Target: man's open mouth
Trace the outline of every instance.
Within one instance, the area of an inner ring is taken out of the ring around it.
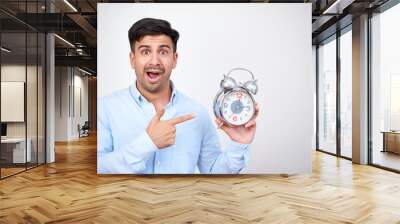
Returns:
[[[148,79],[151,82],[149,83],[154,83],[158,82],[161,77],[161,72],[159,71],[146,71],[146,75]]]

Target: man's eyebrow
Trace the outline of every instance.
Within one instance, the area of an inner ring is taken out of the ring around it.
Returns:
[[[148,45],[141,45],[137,47],[139,48],[137,49],[144,48],[150,48],[150,46]]]
[[[170,49],[172,48],[168,45],[160,45],[159,48],[166,48]]]

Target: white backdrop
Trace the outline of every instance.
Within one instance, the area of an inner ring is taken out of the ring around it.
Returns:
[[[181,34],[178,43],[178,64],[171,77],[178,89],[203,104],[212,116],[212,101],[219,88],[219,84],[223,74],[235,67],[244,67],[252,71],[258,80],[259,91],[255,97],[261,108],[261,112],[257,120],[257,132],[251,150],[250,165],[241,173],[311,173],[312,144],[314,124],[313,96],[315,88],[315,82],[312,69],[311,20],[311,4],[266,4],[262,3],[206,4],[159,4],[155,3],[131,4],[99,3],[98,8],[98,97],[107,95],[116,90],[126,88],[135,81],[135,75],[129,64],[129,48],[128,31],[134,22],[145,17],[165,19]],[[228,139],[222,131],[220,133],[222,146],[226,145]]]

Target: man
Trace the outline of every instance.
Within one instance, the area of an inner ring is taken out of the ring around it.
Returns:
[[[195,173],[197,167],[201,173],[239,173],[246,165],[248,161],[248,148],[254,137],[256,129],[255,118],[244,126],[230,127],[216,119],[217,124],[231,139],[228,148],[222,153],[216,129],[205,108],[190,98],[179,92],[170,80],[171,72],[176,66],[178,57],[177,44],[179,33],[170,26],[169,22],[159,19],[145,18],[133,24],[128,33],[131,48],[130,57],[130,63],[136,74],[136,82],[127,89],[118,91],[108,96],[102,98],[99,104],[98,119],[99,138],[98,147],[98,173],[150,174],[155,173],[161,174],[168,173],[176,174],[181,173]]]

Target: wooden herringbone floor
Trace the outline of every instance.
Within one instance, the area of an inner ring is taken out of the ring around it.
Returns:
[[[178,223],[374,223],[400,223],[400,175],[382,170],[373,167],[354,165],[349,161],[316,152],[314,156],[312,175],[281,176],[277,175],[203,176],[100,176],[96,174],[96,139],[92,137],[66,144],[56,144],[56,163],[39,167],[24,173],[0,181],[0,223]]]

